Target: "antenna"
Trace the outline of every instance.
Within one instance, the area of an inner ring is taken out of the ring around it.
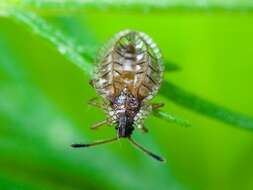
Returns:
[[[148,155],[155,159],[159,161],[163,162],[167,161],[165,159],[153,153],[136,142],[130,137],[128,137],[129,140],[133,145],[141,150]]]
[[[115,137],[111,139],[102,140],[87,144],[72,144],[71,147],[76,148],[84,148],[98,145],[103,144],[109,143],[114,141],[118,140],[118,137]]]
[[[95,146],[97,145],[110,143],[115,141],[119,139],[118,137],[114,137],[114,138],[103,140],[97,141],[92,143],[84,144],[72,144],[71,147],[76,148],[85,148]],[[165,159],[153,153],[136,142],[130,137],[128,137],[129,141],[136,147],[141,150],[145,153],[150,156],[154,159],[159,161],[163,162],[167,161]]]

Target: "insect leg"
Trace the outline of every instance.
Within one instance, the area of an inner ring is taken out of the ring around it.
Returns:
[[[138,128],[139,129],[144,133],[148,133],[148,129],[143,125],[139,125]]]
[[[165,105],[164,103],[153,103],[151,105],[152,107],[152,111],[155,110],[159,109]]]
[[[94,81],[92,80],[90,80],[89,83],[92,88],[94,88]]]
[[[108,123],[108,120],[103,120],[105,121],[102,121],[92,125],[90,128],[93,129],[97,129],[102,126]]]
[[[98,98],[96,97],[91,99],[88,101],[89,106],[90,105],[101,109],[105,109],[105,105],[102,103],[98,102]]]

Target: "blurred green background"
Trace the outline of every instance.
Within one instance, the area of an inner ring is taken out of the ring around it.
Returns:
[[[128,28],[145,32],[151,36],[161,49],[165,60],[179,66],[181,71],[166,71],[164,79],[202,99],[252,118],[253,76],[253,66],[252,62],[253,50],[253,15],[246,1],[235,1],[232,8],[216,1],[203,1],[193,5],[165,7],[143,1],[137,5],[126,2],[126,7],[116,1],[108,4],[97,2],[86,7],[85,4],[71,4],[57,2],[50,4],[50,0],[41,6],[39,1],[7,1],[2,7],[0,21],[0,190],[32,190],[37,189],[48,190],[98,190],[102,189],[179,190],[189,189],[222,190],[253,190],[253,127],[249,120],[248,129],[223,122],[207,114],[203,115],[172,100],[164,95],[158,95],[152,102],[162,101],[166,104],[162,111],[173,114],[190,122],[191,126],[186,128],[172,122],[168,122],[161,118],[150,116],[145,123],[149,130],[148,135],[136,130],[134,136],[136,140],[147,147],[164,156],[168,161],[164,164],[158,163],[135,149],[126,140],[94,148],[74,150],[69,147],[70,143],[89,142],[114,136],[116,131],[108,126],[96,131],[91,131],[88,127],[106,117],[102,111],[87,105],[87,101],[97,95],[88,83],[90,77],[82,71],[88,70],[98,48],[117,32]],[[32,11],[48,25],[36,21],[37,17],[30,21],[21,16]],[[220,115],[225,118],[234,117],[221,110]],[[214,5],[209,8],[208,3],[217,3],[221,7]],[[83,62],[83,70],[76,66]],[[170,89],[165,86],[163,90],[169,93]],[[193,101],[195,107],[203,106]]]

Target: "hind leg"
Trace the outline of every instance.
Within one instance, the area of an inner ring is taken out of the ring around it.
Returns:
[[[151,103],[152,111],[159,109],[165,105],[164,103]]]

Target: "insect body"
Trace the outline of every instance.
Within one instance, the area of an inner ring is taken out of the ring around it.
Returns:
[[[98,63],[94,72],[94,77],[91,83],[97,92],[102,98],[104,102],[102,104],[98,104],[95,100],[91,101],[92,104],[105,110],[109,117],[104,121],[93,126],[93,128],[97,128],[106,123],[114,125],[117,132],[117,137],[108,140],[100,141],[90,144],[74,144],[73,147],[84,147],[111,142],[120,138],[127,138],[136,146],[154,158],[163,162],[163,158],[157,156],[135,142],[131,137],[131,135],[135,128],[139,128],[144,131],[147,131],[143,123],[147,115],[154,109],[156,109],[162,106],[162,104],[152,104],[148,102],[156,95],[162,81],[163,69],[161,54],[156,44],[152,40],[151,38],[144,33],[135,31],[125,30],[126,31],[119,32],[105,47],[100,53],[97,60]]]

